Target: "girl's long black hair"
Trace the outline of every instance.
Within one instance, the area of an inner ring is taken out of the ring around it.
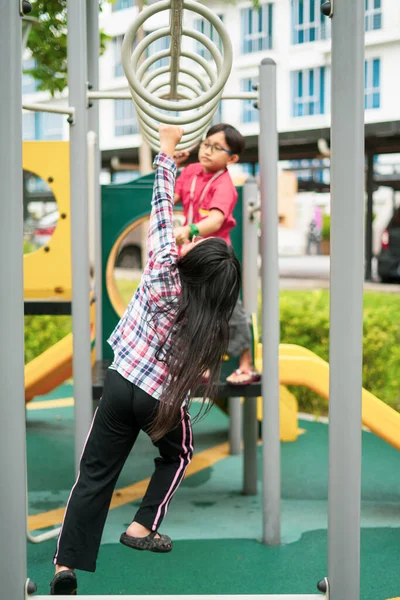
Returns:
[[[202,412],[206,398],[212,395],[212,390],[219,378],[221,360],[226,353],[229,339],[229,321],[238,298],[241,285],[241,271],[240,264],[231,246],[219,238],[209,238],[197,244],[177,261],[182,289],[178,303],[174,309],[174,322],[169,334],[162,342],[157,356],[168,365],[169,377],[150,430],[151,438],[155,441],[160,439],[180,422],[182,405],[188,393],[194,394],[202,380],[202,375],[209,369],[210,375],[204,389],[202,405],[198,414]],[[184,411],[189,408],[189,402]]]

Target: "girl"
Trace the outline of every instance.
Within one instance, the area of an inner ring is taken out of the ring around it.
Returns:
[[[219,364],[226,351],[229,332],[229,320],[238,298],[241,282],[240,266],[232,248],[223,239],[213,238],[192,241],[179,259],[173,231],[173,205],[176,168],[173,158],[175,149],[184,131],[179,127],[163,125],[159,127],[161,152],[155,157],[156,170],[148,239],[148,259],[139,287],[109,340],[114,352],[114,360],[107,374],[102,398],[96,411],[82,456],[78,477],[70,495],[54,559],[56,574],[50,585],[50,595],[74,595],[78,592],[75,568],[94,572],[102,534],[113,491],[122,468],[141,430],[149,434],[160,453],[146,493],[132,523],[120,538],[121,543],[133,549],[168,553],[172,548],[171,538],[157,533],[173,496],[182,480],[193,453],[193,440],[189,412],[190,396],[197,388],[205,371],[210,370],[210,382],[217,380]],[[211,393],[211,383],[204,390],[203,402]]]

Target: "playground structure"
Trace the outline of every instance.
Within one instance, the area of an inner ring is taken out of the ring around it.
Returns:
[[[361,435],[362,273],[363,178],[363,36],[364,2],[360,0],[351,4],[343,0],[335,0],[332,33],[332,189],[331,360],[329,380],[330,412],[329,547],[328,579],[320,583],[320,590],[333,600],[359,600],[360,461]],[[1,329],[10,347],[3,347],[0,363],[4,385],[0,409],[3,426],[0,438],[1,471],[4,485],[10,493],[1,497],[1,512],[8,517],[2,531],[8,549],[1,566],[1,580],[6,596],[18,600],[34,590],[30,581],[26,582],[26,560],[22,542],[24,538],[26,484],[24,474],[25,433],[23,427],[23,402],[8,403],[8,397],[23,399],[23,288],[21,252],[22,240],[22,204],[9,199],[20,198],[21,130],[21,92],[19,79],[21,52],[21,33],[17,2],[6,2],[0,24],[1,64],[5,85],[10,90],[0,114],[1,130],[5,132],[0,148],[0,166],[6,201],[0,204],[0,248],[9,261],[2,261],[0,275],[9,294],[2,296]],[[261,112],[260,151],[262,243],[263,329],[266,337],[262,350],[263,368],[263,491],[265,500],[263,514],[263,542],[272,546],[280,544],[279,351],[279,285],[277,251],[277,152],[275,63],[265,58],[260,67],[259,107]],[[72,261],[73,361],[76,409],[76,454],[78,458],[91,418],[91,352],[90,335],[87,188],[87,98],[112,97],[98,92],[87,93],[85,29],[86,7],[78,0],[69,0],[69,48],[70,106],[64,111],[71,116],[71,139],[70,146]],[[245,269],[245,302],[249,311],[253,313],[250,288]],[[247,421],[256,423],[256,402],[248,402]],[[171,12],[180,11],[194,4],[172,0]],[[294,596],[265,596],[265,598],[309,599],[322,597],[318,595]],[[313,362],[313,369],[322,368],[317,358],[305,357]],[[93,61],[95,42],[97,32],[89,44]],[[12,455],[13,469],[2,458]],[[324,365],[324,394],[327,389],[327,371]],[[97,2],[92,2],[89,13],[96,14]]]

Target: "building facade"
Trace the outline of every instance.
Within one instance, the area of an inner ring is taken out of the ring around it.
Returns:
[[[234,53],[233,69],[225,90],[230,93],[250,90],[257,83],[259,62],[268,55],[277,62],[278,90],[278,128],[281,133],[326,128],[330,123],[330,71],[331,57],[330,20],[322,16],[320,9],[321,0],[261,0],[259,10],[253,8],[250,2],[225,2],[215,0],[205,2],[223,21],[232,38]],[[399,119],[398,98],[400,87],[398,79],[398,65],[400,61],[400,8],[398,0],[365,0],[365,123],[394,121]],[[100,59],[100,88],[105,90],[126,91],[127,87],[120,59],[120,49],[124,33],[135,18],[138,11],[135,0],[117,0],[113,5],[105,5],[100,16],[101,26],[111,38],[106,51]],[[100,111],[101,149],[107,151],[138,148],[140,138],[134,107],[129,100],[101,101]],[[68,127],[63,116],[42,113],[24,113],[24,139],[57,139],[67,137]],[[258,135],[258,112],[251,101],[225,100],[219,110],[218,119],[228,121],[240,129],[246,137]],[[31,102],[49,100],[45,92],[36,92],[35,83],[29,76],[23,75],[24,100]],[[215,31],[197,15],[186,11],[184,24],[201,31],[210,37],[216,39]],[[148,32],[168,25],[166,12],[156,15],[144,25]],[[167,48],[170,40],[164,38],[151,45],[150,52]],[[192,48],[207,57],[206,52],[191,39]],[[28,69],[32,59],[27,58],[25,64]]]

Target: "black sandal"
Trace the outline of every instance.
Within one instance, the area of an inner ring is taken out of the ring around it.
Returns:
[[[77,580],[76,576],[74,572],[70,570],[64,570],[55,575],[53,579],[50,584],[50,595],[77,595]]]
[[[147,550],[148,551],[160,553],[166,553],[172,550],[172,539],[166,535],[160,535],[157,531],[153,531],[147,536],[142,538],[129,536],[125,533],[121,534],[120,541],[121,543],[133,549],[143,551]],[[154,537],[158,534],[159,538]]]

